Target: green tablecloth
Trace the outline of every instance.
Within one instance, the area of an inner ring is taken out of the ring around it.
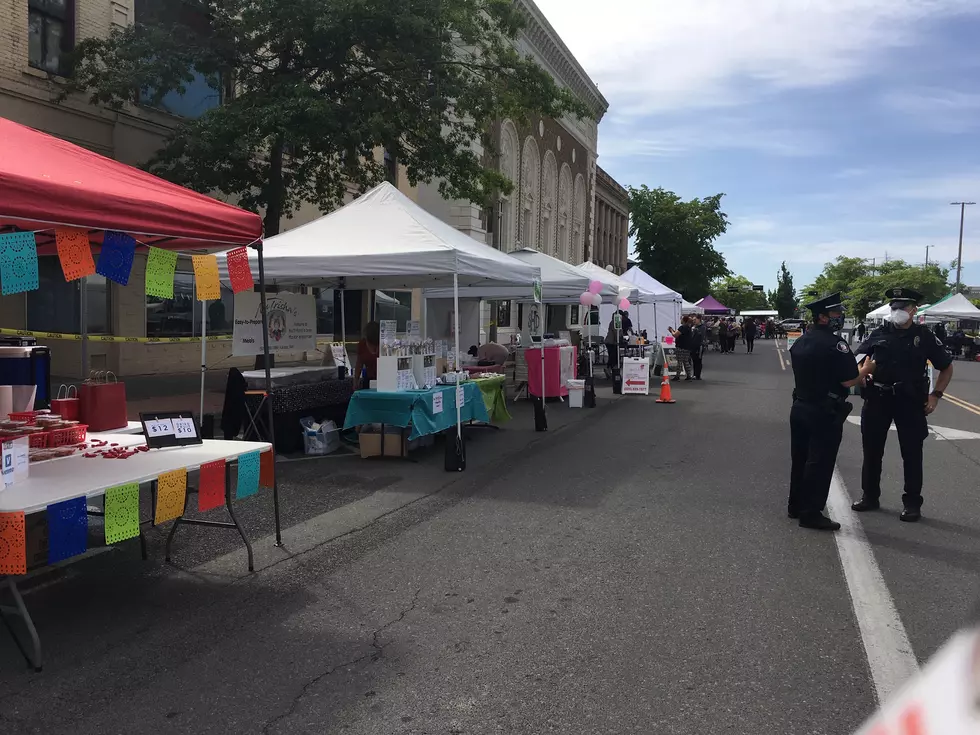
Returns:
[[[472,381],[480,388],[491,423],[500,423],[508,421],[512,418],[507,409],[505,391],[506,375],[496,375],[488,378],[474,377]]]
[[[455,386],[441,386],[429,390],[419,391],[381,392],[370,390],[357,390],[351,398],[347,411],[344,428],[373,423],[402,427],[412,426],[409,441],[425,435],[438,433],[455,425],[456,421]],[[462,421],[490,421],[486,403],[482,398],[483,392],[473,381],[463,383],[464,403],[460,411]],[[439,399],[433,400],[436,393],[442,396],[441,410],[437,411]]]

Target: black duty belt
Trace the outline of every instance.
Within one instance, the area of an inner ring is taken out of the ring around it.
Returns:
[[[877,390],[879,393],[887,395],[897,395],[903,391],[904,383],[900,382],[899,383],[889,384],[883,384],[875,383],[868,387],[870,387]]]

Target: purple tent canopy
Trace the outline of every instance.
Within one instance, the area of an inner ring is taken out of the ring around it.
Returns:
[[[709,295],[696,302],[696,305],[702,308],[706,314],[730,314],[730,309],[719,302],[710,295]]]

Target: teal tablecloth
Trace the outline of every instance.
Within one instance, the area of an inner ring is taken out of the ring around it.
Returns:
[[[373,390],[361,390],[354,392],[349,404],[344,425],[345,429],[364,424],[383,424],[405,428],[411,426],[409,440],[448,429],[456,424],[455,386],[441,386],[429,390],[419,391],[381,392]],[[489,417],[479,386],[472,382],[467,382],[463,384],[464,394],[464,404],[461,409],[461,419],[465,422],[473,420],[489,423]],[[437,393],[442,393],[442,411],[435,414],[433,396]]]

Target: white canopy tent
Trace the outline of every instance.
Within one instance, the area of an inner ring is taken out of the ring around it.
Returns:
[[[980,321],[980,310],[966,297],[962,294],[955,294],[930,306],[920,308],[917,316],[923,317],[926,322],[936,322],[962,320],[962,319]]]
[[[738,315],[744,317],[778,317],[778,311],[774,310],[747,310],[745,311],[740,311]]]
[[[622,279],[634,284],[643,291],[656,297],[655,301],[642,300],[636,305],[637,319],[636,329],[649,329],[653,324],[654,341],[660,341],[669,334],[668,327],[678,327],[683,314],[683,298],[681,294],[671,289],[655,279],[637,266],[633,266],[623,274]]]
[[[703,308],[685,300],[682,301],[681,312],[683,315],[692,314],[703,314],[704,310]]]
[[[884,320],[890,315],[890,306],[886,303],[866,314],[864,318],[869,321],[877,321]]]

